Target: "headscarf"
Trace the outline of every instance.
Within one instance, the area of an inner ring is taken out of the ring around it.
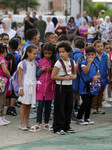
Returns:
[[[107,20],[111,18],[108,16],[106,16],[105,19],[104,23],[107,27],[108,26],[110,25],[110,21],[108,24]]]
[[[80,29],[88,29],[88,25],[86,19],[83,19],[82,23],[79,28]],[[86,24],[84,26],[83,22],[86,21]]]
[[[63,20],[65,19],[59,18],[59,20],[57,24],[56,29],[60,26],[63,27],[67,26],[66,25],[65,21]]]
[[[11,30],[11,20],[9,18],[5,18],[1,21],[5,24],[6,28],[5,30],[4,28],[4,32],[7,33]]]

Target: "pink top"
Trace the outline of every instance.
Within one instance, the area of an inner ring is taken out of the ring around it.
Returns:
[[[4,57],[1,55],[0,56],[0,75],[5,76],[5,74],[3,72],[1,65],[2,63],[6,63],[5,64],[8,71],[8,64]]]

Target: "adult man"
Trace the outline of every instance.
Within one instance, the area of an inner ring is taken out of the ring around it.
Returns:
[[[39,20],[36,18],[36,12],[34,12],[33,11],[32,16],[34,20],[34,23]]]
[[[78,27],[82,24],[83,18],[81,18],[79,13],[76,14],[75,22],[77,27],[80,28]]]
[[[34,26],[34,20],[31,16],[30,18],[30,12],[28,10],[26,13],[26,18],[25,16],[24,20],[22,24],[26,25],[24,27],[24,32],[25,40],[27,40],[26,35],[27,30],[33,28]]]
[[[44,36],[46,28],[46,23],[43,19],[42,21],[42,15],[39,15],[39,20],[35,22],[35,28],[39,30],[40,34],[40,40],[38,41],[44,42]]]
[[[88,16],[88,12],[86,11],[83,12],[83,16],[86,20],[87,19],[88,22],[92,22],[92,20],[90,16]]]
[[[45,32],[45,33],[48,32],[53,32],[54,34],[54,25],[52,21],[51,22],[51,17],[47,17],[47,26]]]

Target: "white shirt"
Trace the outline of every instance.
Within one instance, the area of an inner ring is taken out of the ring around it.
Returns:
[[[45,32],[45,33],[48,32],[53,32],[54,33],[55,28],[54,30],[54,25],[52,21],[48,22],[47,21],[47,26]]]
[[[92,26],[88,28],[88,32],[91,33],[87,35],[87,39],[91,39],[92,37],[92,39],[96,36],[91,34],[92,33],[96,33],[95,28]]]
[[[58,59],[57,62],[56,61],[55,66],[59,68],[59,72],[58,72],[57,76],[65,76],[65,73],[60,62],[59,61]],[[69,59],[69,61],[65,61],[63,60],[64,63],[66,68],[67,72],[68,75],[72,74],[71,69],[71,63]],[[63,80],[62,83],[62,85],[72,85],[72,80]],[[60,86],[61,80],[56,80],[56,84],[59,84]],[[74,66],[76,66],[75,61],[72,62],[74,62]]]

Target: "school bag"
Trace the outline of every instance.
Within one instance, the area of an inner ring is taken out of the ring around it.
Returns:
[[[69,56],[69,58],[73,59],[74,61],[74,55],[79,53],[82,54],[82,52],[78,51],[74,51],[76,52],[72,52]],[[84,60],[84,56],[82,56],[78,58],[77,61],[78,64],[82,61]]]
[[[66,69],[65,65],[62,59],[60,57],[59,61],[65,73],[64,77],[65,76],[67,76],[65,75],[69,76]],[[73,75],[75,70],[74,69],[74,64],[73,59],[70,58],[71,68],[71,69]],[[61,94],[62,85],[62,81],[61,79],[60,88],[60,92]]]
[[[97,94],[101,89],[101,80],[98,79],[95,83],[92,79],[90,80],[85,82],[83,77],[81,76],[83,83],[85,84],[84,89],[86,88],[86,90],[89,95],[97,95]],[[97,67],[95,63],[93,62],[96,68],[97,70]]]
[[[6,92],[4,91],[6,90],[8,83],[8,79],[5,77],[0,75],[0,93]]]

